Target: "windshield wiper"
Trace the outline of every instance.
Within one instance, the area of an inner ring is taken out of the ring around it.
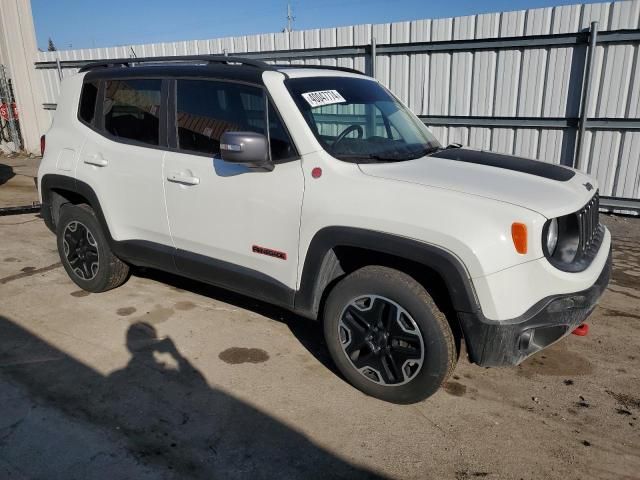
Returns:
[[[428,156],[443,150],[462,148],[462,145],[458,143],[454,143],[450,144],[445,147],[432,147],[428,149],[425,150],[424,156]]]
[[[404,161],[412,160],[431,155],[437,152],[446,149],[438,146],[431,146],[411,152],[401,152],[393,153],[387,152],[364,154],[336,154],[339,158],[352,160],[371,161],[383,161],[387,162]],[[446,148],[457,148],[457,144],[452,144]]]

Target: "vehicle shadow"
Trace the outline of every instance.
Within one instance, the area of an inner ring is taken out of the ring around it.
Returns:
[[[132,356],[126,366],[108,375],[104,375],[43,340],[7,318],[0,315],[0,408],[4,412],[0,421],[0,476],[5,465],[15,466],[20,478],[305,478],[382,478],[375,473],[350,464],[269,415],[230,395],[209,385],[203,376],[181,353],[170,337],[158,338],[154,327],[145,323],[134,323],[126,333],[126,346]],[[15,387],[25,394],[26,411],[17,416],[11,405]],[[159,361],[158,356],[171,357],[172,368]],[[53,429],[56,415],[64,418]]]
[[[286,309],[227,290],[181,276],[157,270],[144,268],[139,268],[134,271],[134,275],[154,280],[171,286],[177,289],[185,290],[200,295],[250,311],[285,324],[300,343],[306,349],[325,367],[339,378],[345,380],[335,366],[330,356],[325,342],[321,323],[305,318]]]
[[[8,181],[15,176],[15,175],[14,171],[12,167],[8,165],[0,163],[0,186],[7,182]]]

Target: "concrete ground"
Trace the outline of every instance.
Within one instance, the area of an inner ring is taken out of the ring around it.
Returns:
[[[587,337],[570,336],[516,368],[482,369],[462,358],[449,382],[433,397],[417,405],[397,406],[367,397],[347,384],[332,367],[318,325],[276,308],[208,286],[152,271],[138,271],[124,286],[104,294],[86,294],[70,281],[59,262],[55,239],[36,214],[0,217],[0,478],[24,479],[165,478],[376,478],[439,479],[640,478],[640,244],[640,219],[603,217],[615,236],[614,269],[612,283],[590,320],[591,330]]]
[[[37,192],[35,188],[35,180],[40,159],[38,157],[19,155],[8,156],[0,154],[0,207],[23,206],[30,205],[38,200]]]

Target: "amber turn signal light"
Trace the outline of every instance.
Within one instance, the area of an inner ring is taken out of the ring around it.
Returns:
[[[527,254],[527,228],[526,224],[514,222],[511,227],[511,232],[513,241],[516,251],[520,254]]]

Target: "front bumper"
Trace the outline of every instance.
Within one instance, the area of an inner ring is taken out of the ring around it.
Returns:
[[[498,366],[517,365],[531,355],[550,345],[571,332],[590,315],[609,282],[611,270],[612,257],[610,249],[606,263],[596,282],[588,289],[578,292],[547,297],[536,304],[520,317],[506,321],[493,321],[486,318],[481,312],[471,313],[462,312],[458,314],[471,360],[482,366]]]

